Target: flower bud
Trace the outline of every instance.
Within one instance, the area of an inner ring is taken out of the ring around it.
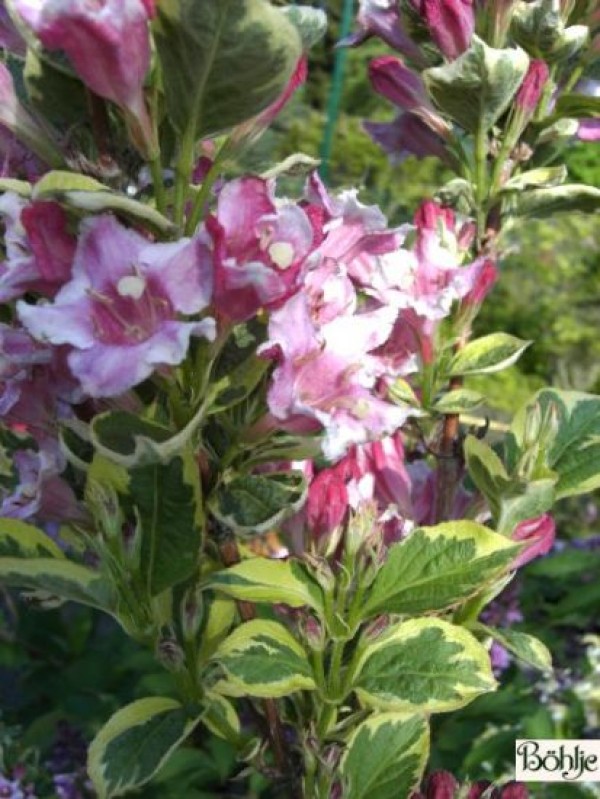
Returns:
[[[500,789],[499,799],[528,799],[529,793],[525,785],[515,782],[508,783]]]
[[[154,149],[152,129],[143,94],[143,83],[149,67],[151,54],[148,21],[154,10],[154,3],[149,0],[96,0],[92,3],[75,0],[62,0],[33,4],[28,0],[14,0],[15,8],[47,49],[64,51],[81,79],[96,94],[115,103],[124,110],[136,146],[145,151]]]
[[[467,50],[470,46],[475,26],[475,18],[473,0],[421,0],[419,12],[429,30],[433,40],[445,57],[451,60],[455,59]]]
[[[308,491],[307,510],[307,520],[313,538],[318,539],[330,534],[336,528],[342,524],[348,508],[348,495],[346,486],[343,480],[338,476],[334,470],[326,469],[319,474],[312,482]]]
[[[518,524],[512,534],[512,540],[518,542],[524,541],[529,543],[514,560],[511,567],[513,569],[519,568],[537,557],[548,553],[554,544],[555,536],[555,522],[550,514],[544,514],[535,518],[523,521]]]
[[[528,71],[515,98],[515,106],[531,116],[535,111],[542,95],[549,76],[549,70],[545,62],[540,59],[532,59],[530,63]]]
[[[394,56],[382,56],[372,60],[369,65],[369,77],[375,91],[382,95],[396,105],[405,110],[413,110],[422,106],[430,105],[423,81],[419,75],[406,67],[402,59]]]
[[[427,785],[427,791],[426,795],[427,799],[455,799],[459,786],[457,781],[451,773],[444,771],[438,771],[430,775]]]

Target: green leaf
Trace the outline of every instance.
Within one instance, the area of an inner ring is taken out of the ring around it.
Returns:
[[[238,366],[223,377],[210,388],[213,398],[206,415],[218,414],[238,404],[248,397],[258,385],[269,368],[269,362],[265,359],[250,355]]]
[[[454,62],[426,70],[423,76],[428,91],[438,108],[458,123],[468,132],[489,131],[507,109],[521,84],[529,65],[529,58],[522,49],[493,49],[475,35],[470,48]]]
[[[570,212],[593,213],[600,210],[600,189],[582,184],[569,184],[552,188],[534,190],[523,194],[511,211],[520,217],[545,219],[557,213]]]
[[[362,610],[362,617],[367,618],[381,613],[414,614],[449,608],[478,592],[485,583],[497,579],[506,569],[520,550],[502,536],[475,522],[466,520],[417,529],[404,540],[391,547],[386,560],[379,570]]]
[[[464,706],[480,695],[496,688],[487,650],[466,630],[439,619],[421,618],[402,622],[391,627],[379,638],[366,647],[359,661],[353,687],[363,704],[372,708],[404,712],[419,712],[430,713],[450,711]]]
[[[23,75],[29,99],[37,112],[57,127],[80,125],[82,120],[87,118],[89,113],[85,89],[82,83],[63,69],[59,69],[45,57],[41,57],[39,52],[30,47],[27,51],[24,71]]]
[[[499,499],[506,487],[510,481],[504,465],[494,450],[487,443],[470,434],[465,440],[464,451],[468,473],[478,489],[488,501],[494,514],[499,511]]]
[[[285,627],[277,622],[256,619],[248,622],[235,629],[233,633],[221,643],[213,657],[226,673],[226,678],[215,685],[215,690],[230,696],[281,697],[302,690],[312,690],[316,687],[308,657],[302,648]]]
[[[283,472],[260,475],[239,475],[217,487],[209,499],[209,508],[216,518],[239,533],[249,533],[253,535],[269,530],[299,509],[305,500],[307,489],[306,481],[302,472]]]
[[[546,466],[559,476],[555,489],[557,499],[590,492],[600,487],[600,397],[585,393],[544,389],[532,398],[540,407],[542,417],[546,416],[552,403],[557,417],[555,428],[551,438],[545,444],[546,450],[543,456]],[[527,433],[527,411],[531,403],[517,413],[513,421],[507,443],[509,457],[515,462],[518,458],[518,453],[526,449]]]
[[[113,588],[95,571],[64,559],[54,558],[20,558],[9,557],[0,559],[0,582],[9,587],[39,591],[64,599],[95,607],[110,613],[114,610],[116,603]]]
[[[451,361],[448,374],[452,376],[490,373],[502,370],[514,364],[531,342],[522,340],[506,333],[494,333],[469,342],[464,348],[457,353]]]
[[[303,49],[308,50],[320,41],[326,35],[328,22],[326,12],[306,5],[292,5],[282,9],[283,13],[299,32],[302,42]]]
[[[515,630],[493,628],[477,622],[472,629],[476,632],[480,632],[493,638],[507,650],[527,664],[542,671],[552,671],[552,656],[547,647],[536,637]]]
[[[48,173],[35,185],[33,192],[33,200],[56,200],[76,209],[92,213],[108,211],[123,215],[129,219],[161,235],[168,235],[176,231],[173,223],[149,205],[112,191],[103,184],[89,177],[73,172],[56,170]]]
[[[498,532],[504,535],[510,536],[521,521],[534,518],[550,510],[556,500],[556,478],[545,478],[537,480],[526,480],[516,479],[510,483],[500,498],[498,514],[495,518]]]
[[[175,458],[165,465],[156,464],[134,469],[130,474],[129,492],[136,508],[141,529],[141,569],[150,595],[154,596],[194,575],[198,570],[202,539],[199,473],[192,453],[186,453],[184,457]]]
[[[0,178],[0,192],[12,192],[24,198],[28,198],[31,196],[32,188],[31,184],[26,181],[9,178]]]
[[[388,712],[374,714],[357,726],[348,742],[340,767],[344,787],[342,795],[348,799],[396,799],[410,795],[418,786],[427,761],[429,750],[429,729],[425,718],[421,716]]]
[[[514,192],[520,192],[528,189],[544,187],[553,187],[562,184],[569,174],[566,166],[562,165],[557,167],[541,167],[524,172],[513,177],[504,184],[501,189],[501,193]]]
[[[439,413],[446,414],[458,414],[472,410],[485,402],[486,398],[479,392],[462,388],[450,391],[442,395],[433,405],[433,410]]]
[[[283,12],[264,0],[191,0],[161,0],[153,26],[155,40],[161,64],[168,115],[178,133],[194,140],[214,135],[255,116],[278,98],[288,83],[302,51],[299,33]]]
[[[205,698],[205,709],[202,718],[202,723],[216,736],[235,743],[239,740],[241,729],[240,721],[234,706],[229,700],[213,691],[207,691]]]
[[[53,558],[64,559],[65,557],[62,551],[50,537],[40,529],[16,519],[0,518],[0,558]]]
[[[211,574],[207,587],[221,592],[237,600],[255,602],[282,603],[294,608],[308,606],[321,613],[323,609],[323,598],[321,590],[308,574],[300,563],[290,560],[283,560],[258,557],[246,560],[228,569]]]
[[[177,454],[178,449],[169,446],[170,440],[176,436],[175,432],[169,428],[150,421],[125,411],[109,411],[95,417],[91,425],[91,438],[96,449],[105,457],[125,467],[129,468],[161,462],[166,463]]]
[[[136,701],[117,711],[100,731],[90,746],[88,758],[88,772],[100,799],[120,796],[148,782],[166,761],[179,744],[185,740],[199,721],[199,716],[191,718],[183,707],[175,700],[163,697],[152,697]]]
[[[600,96],[594,96],[574,94],[563,94],[558,99],[554,111],[554,115],[559,115],[562,117],[576,117],[591,118],[600,117]]]

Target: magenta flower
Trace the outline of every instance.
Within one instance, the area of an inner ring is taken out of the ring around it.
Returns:
[[[521,567],[539,556],[547,554],[553,546],[555,538],[555,521],[548,513],[519,523],[513,532],[511,538],[516,542],[527,542],[528,544],[515,559],[511,568],[516,569]]]
[[[428,29],[433,40],[445,57],[450,60],[454,60],[467,50],[470,46],[475,27],[474,0],[412,0]]]
[[[4,219],[5,233],[6,260],[0,264],[0,301],[6,302],[21,296],[26,292],[34,292],[52,298],[62,285],[69,280],[77,241],[68,231],[68,218],[62,207],[53,202],[29,202],[12,193],[6,193],[0,199],[0,217]]]
[[[61,50],[66,53],[80,77],[93,92],[115,103],[127,111],[136,122],[146,143],[150,142],[152,135],[143,93],[143,83],[150,64],[150,40],[148,22],[154,11],[154,5],[146,0],[56,0],[14,0],[15,8],[35,33],[45,47],[50,50]]]
[[[230,320],[238,322],[251,318],[262,307],[270,308],[283,302],[298,289],[315,237],[310,219],[299,206],[289,203],[278,204],[273,195],[274,184],[259,178],[249,177],[232,181],[220,191],[216,215],[208,218],[206,227],[214,242],[214,306],[218,313]]]
[[[158,366],[178,364],[185,358],[191,335],[213,337],[214,320],[180,321],[179,314],[194,315],[204,310],[210,302],[212,291],[212,265],[207,241],[202,235],[170,244],[153,244],[137,233],[124,227],[110,215],[87,219],[83,224],[74,262],[72,279],[58,293],[51,305],[30,305],[20,300],[17,307],[20,319],[37,340],[72,347],[67,362],[87,394],[93,397],[116,396],[147,378]]]

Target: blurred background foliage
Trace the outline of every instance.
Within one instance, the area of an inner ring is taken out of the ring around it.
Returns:
[[[511,779],[516,737],[600,737],[600,574],[599,497],[561,504],[558,509],[559,543],[549,556],[529,565],[519,576],[518,595],[504,601],[517,605],[522,619],[514,628],[535,633],[552,648],[557,671],[547,678],[512,664],[501,675],[502,691],[481,698],[463,711],[437,718],[432,767],[448,768],[462,778]],[[169,693],[169,678],[149,656],[130,643],[114,625],[89,610],[71,607],[41,612],[7,594],[0,598],[0,777],[22,766],[36,787],[38,799],[85,799],[92,796],[81,773],[84,756],[77,747],[77,735],[89,740],[105,720],[120,704],[150,693]],[[600,235],[598,218],[568,215],[546,221],[515,224],[503,233],[501,275],[477,322],[477,333],[503,330],[534,342],[518,365],[502,373],[474,379],[470,385],[487,393],[491,414],[508,417],[544,384],[600,393]],[[375,41],[347,53],[327,180],[333,189],[359,187],[363,203],[378,203],[393,225],[409,221],[421,200],[432,197],[449,176],[435,160],[408,159],[393,165],[361,128],[364,118],[388,120],[394,112],[370,90],[366,72],[369,59],[387,49]],[[330,24],[326,39],[311,52],[309,81],[272,127],[236,164],[236,170],[264,171],[296,151],[318,158],[322,151],[344,0],[311,3],[328,11]],[[143,789],[144,799],[207,799],[211,797],[270,797],[270,788],[260,778],[251,783],[239,776],[242,768],[229,744],[200,733],[195,747],[180,751],[153,785]],[[565,156],[572,180],[600,186],[600,146],[574,142]],[[597,786],[552,784],[532,788],[533,799],[581,799],[600,796]],[[280,193],[300,191],[302,180],[281,181]],[[69,794],[55,776],[69,775]]]

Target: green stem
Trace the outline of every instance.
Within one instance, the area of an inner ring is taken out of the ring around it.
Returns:
[[[206,205],[208,201],[210,192],[220,173],[222,165],[231,150],[231,139],[229,138],[223,143],[202,183],[201,187],[197,193],[194,202],[193,207],[187,222],[186,229],[186,235],[192,236],[200,222]]]
[[[163,177],[160,153],[158,153],[155,158],[151,159],[149,163],[153,184],[153,188],[157,209],[160,213],[165,214],[167,205],[166,200],[166,195]]]
[[[181,231],[184,225],[185,210],[185,206],[188,196],[195,155],[195,146],[194,125],[189,125],[181,143],[180,155],[176,165],[175,174],[174,200],[173,211],[173,221]]]
[[[487,159],[488,143],[487,132],[481,125],[477,131],[475,139],[475,165],[476,187],[476,212],[478,235],[478,248],[481,249],[486,229],[487,207],[487,194],[488,190],[487,179]]]

